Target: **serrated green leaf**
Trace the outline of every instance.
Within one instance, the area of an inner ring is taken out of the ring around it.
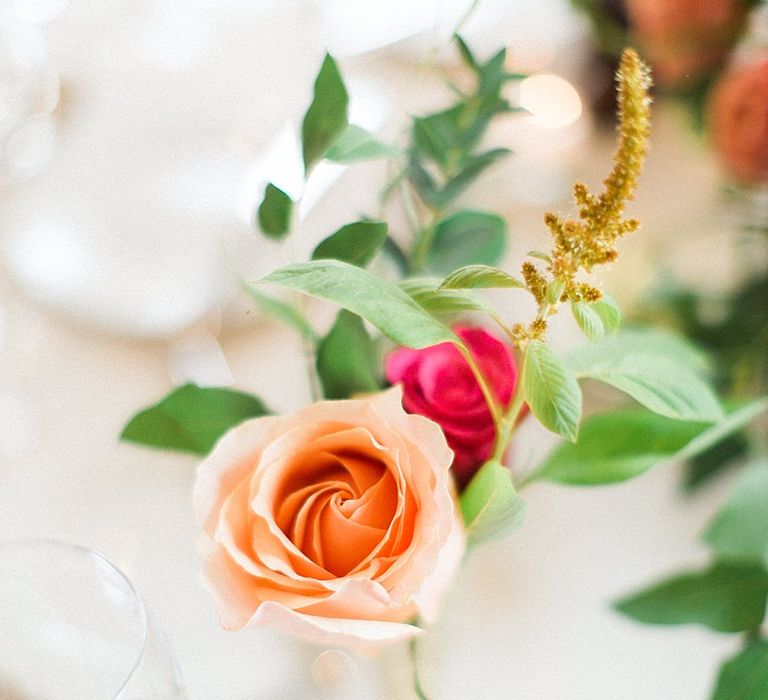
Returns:
[[[723,418],[722,407],[713,391],[700,376],[696,368],[687,364],[688,355],[676,352],[672,346],[666,347],[655,343],[655,335],[650,335],[651,342],[644,342],[643,334],[623,332],[592,345],[589,350],[579,349],[567,357],[567,363],[580,378],[589,378],[606,383],[626,393],[651,410],[665,416],[682,420],[706,421],[713,422]]]
[[[705,570],[685,573],[673,577],[619,601],[614,607],[622,613],[639,621],[651,624],[671,625],[695,623],[723,632],[739,632],[754,629],[762,623],[768,592],[768,574],[760,567],[748,564],[720,562]]]
[[[187,384],[176,389],[158,403],[142,411],[132,418],[122,432],[121,439],[153,447],[190,452],[206,455],[223,434],[246,419],[265,415],[269,413],[261,400],[257,397],[230,389],[200,387],[194,384]]]
[[[312,253],[312,260],[327,259],[337,259],[364,268],[374,257],[386,239],[388,227],[385,222],[369,221],[358,221],[341,227],[333,234],[321,242]]]
[[[449,328],[436,320],[396,285],[386,281],[358,267],[337,260],[319,260],[306,263],[290,264],[275,271],[261,280],[261,284],[269,284],[292,288],[307,294],[333,302],[367,320],[396,343],[416,349],[444,342],[460,343],[458,339]]]
[[[460,268],[445,278],[440,285],[440,289],[494,288],[525,288],[524,284],[501,269],[486,265],[469,265]]]
[[[760,639],[753,642],[747,646],[722,666],[717,681],[711,700],[765,700],[768,696],[768,640]]]
[[[571,308],[572,314],[577,323],[589,340],[597,342],[603,338],[605,332],[605,328],[601,317],[593,307],[593,304],[585,302],[571,302]]]
[[[506,249],[507,239],[507,228],[505,220],[494,213],[466,210],[457,212],[441,220],[436,226],[431,249],[427,257],[427,267],[431,272],[443,276],[450,274],[459,268],[468,265],[496,265],[501,259]]]
[[[622,319],[622,315],[619,307],[615,300],[604,292],[602,297],[599,301],[591,303],[591,308],[597,313],[603,323],[605,330],[611,333],[615,332],[619,329]]]
[[[259,226],[264,234],[270,238],[279,239],[284,237],[290,229],[293,206],[293,201],[286,193],[269,182],[266,187],[263,199],[258,209],[257,218]]]
[[[475,544],[485,539],[502,535],[521,523],[525,509],[525,503],[519,496],[514,488],[509,470],[498,462],[490,461],[477,472],[461,495],[460,504],[469,544]]]
[[[392,157],[400,155],[400,151],[390,145],[380,142],[369,132],[361,127],[350,124],[344,130],[325,154],[326,159],[340,163],[351,163]]]
[[[305,338],[314,339],[316,335],[313,329],[303,315],[292,305],[275,298],[262,293],[245,283],[241,285],[244,292],[266,313],[278,319],[298,332]]]
[[[302,147],[305,172],[309,171],[314,164],[319,161],[340,136],[347,126],[348,120],[348,94],[336,63],[329,53],[325,58],[315,81],[313,101],[305,115],[302,125]]]
[[[377,377],[378,351],[376,343],[370,338],[360,317],[343,309],[338,315],[333,327],[318,345],[316,364],[324,395],[326,399],[345,399],[357,393],[378,391],[381,387]]]
[[[704,539],[716,552],[719,558],[748,560],[768,566],[768,459],[763,458],[756,461],[747,467],[740,475],[725,503],[703,535]]]
[[[522,386],[526,402],[534,416],[548,429],[575,442],[578,433],[582,400],[581,390],[573,374],[559,359],[548,346],[539,341],[531,341],[525,353],[522,376]]]

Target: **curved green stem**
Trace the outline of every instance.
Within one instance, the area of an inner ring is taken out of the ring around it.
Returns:
[[[414,636],[409,643],[409,650],[412,666],[412,675],[414,692],[419,700],[429,700],[429,699],[421,683],[418,665],[418,653],[417,640]]]
[[[501,418],[501,409],[492,392],[485,378],[470,351],[462,344],[458,344],[457,347],[469,366],[479,386],[493,418],[494,424],[498,425]]]

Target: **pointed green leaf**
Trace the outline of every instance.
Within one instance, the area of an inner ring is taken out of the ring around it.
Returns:
[[[620,309],[614,299],[604,292],[602,297],[599,301],[591,303],[591,308],[596,312],[602,321],[605,329],[611,333],[615,332],[619,329],[622,319],[622,315]]]
[[[482,540],[501,535],[520,524],[525,510],[525,503],[518,495],[513,485],[510,471],[498,462],[490,461],[477,472],[461,495],[460,504],[469,544],[474,544]]]
[[[194,384],[187,384],[175,390],[158,403],[134,416],[124,429],[120,439],[149,446],[196,453],[206,455],[223,434],[248,418],[266,415],[268,411],[260,399],[251,395],[225,388],[214,388],[200,387]]]
[[[374,257],[386,239],[388,226],[385,222],[369,221],[362,220],[343,226],[333,234],[324,240],[317,246],[312,254],[312,260],[327,259],[337,259],[364,268]]]
[[[768,574],[760,567],[748,564],[724,563],[720,562],[705,570],[680,574],[624,599],[615,604],[616,609],[635,620],[651,624],[669,625],[697,623],[722,632],[739,632],[755,629],[762,623],[768,592]]]
[[[554,278],[548,283],[546,291],[546,300],[549,304],[554,305],[559,303],[565,289],[565,281],[559,278]]]
[[[577,444],[562,443],[545,460],[528,480],[547,480],[576,485],[588,485],[617,482],[634,477],[663,462],[682,461],[702,452],[728,435],[736,433],[768,407],[768,401],[762,399],[735,410],[719,423],[713,425],[699,422],[686,422],[660,416],[639,408],[623,409],[589,416],[581,426]]]
[[[571,302],[571,308],[572,314],[577,323],[589,340],[597,342],[603,338],[605,332],[605,328],[601,317],[593,307],[593,304],[585,302]]]
[[[427,259],[427,267],[431,272],[443,276],[450,274],[461,267],[469,265],[496,265],[501,259],[506,249],[507,241],[507,228],[505,220],[494,213],[466,210],[457,212],[441,220],[436,226],[432,246]]]
[[[464,162],[460,171],[448,181],[435,196],[432,203],[439,207],[444,208],[452,202],[488,168],[497,161],[512,152],[506,148],[497,148],[469,158]]]
[[[493,309],[489,304],[475,295],[470,290],[462,289],[443,289],[439,287],[440,280],[433,278],[411,278],[400,282],[398,286],[402,289],[417,303],[431,314],[452,314],[467,311],[475,311],[493,315]]]
[[[550,255],[544,252],[540,251],[529,251],[526,255],[530,257],[536,258],[550,264],[552,263],[552,259]]]
[[[582,395],[578,384],[572,373],[559,359],[548,346],[539,341],[532,341],[527,348],[524,361],[522,377],[522,385],[526,402],[534,416],[548,429],[575,442],[578,431],[581,412]]]
[[[319,260],[306,263],[294,263],[281,268],[262,279],[260,283],[287,287],[335,303],[367,320],[396,343],[413,348],[421,348],[444,342],[460,343],[449,328],[436,320],[405,293],[395,285],[353,265],[335,260]]]
[[[720,558],[750,560],[768,566],[768,459],[764,458],[756,461],[750,465],[741,473],[726,502],[704,534],[704,538]]]
[[[379,141],[369,132],[361,127],[349,124],[324,155],[326,159],[340,163],[349,163],[394,157],[400,154],[397,149]]]
[[[286,193],[269,182],[266,187],[263,200],[258,209],[257,215],[258,223],[263,233],[271,238],[280,239],[289,232],[293,206],[293,201]]]
[[[479,65],[474,55],[462,37],[457,34],[453,36],[462,59],[464,60],[468,67],[475,71],[479,70]]]
[[[339,137],[347,126],[348,94],[335,61],[327,54],[315,81],[313,101],[305,115],[302,125],[302,146],[305,171],[308,172],[315,163],[320,160]]]
[[[765,700],[768,696],[768,640],[760,639],[753,642],[724,664],[721,668],[711,700]]]
[[[469,265],[460,268],[444,279],[440,286],[441,289],[491,288],[525,288],[524,284],[499,268],[483,265]]]
[[[377,378],[378,352],[376,343],[369,337],[361,317],[342,309],[328,335],[319,343],[317,351],[317,368],[325,399],[345,399],[357,393],[378,391],[381,387]]]
[[[626,393],[651,410],[665,416],[682,420],[715,422],[723,417],[723,411],[716,396],[710,387],[699,375],[698,368],[689,364],[687,355],[676,352],[673,348],[655,344],[655,334],[650,335],[651,342],[644,342],[643,334],[622,332],[593,345],[588,350],[579,349],[569,356],[568,364],[580,378],[589,378],[606,383]]]
[[[262,293],[247,284],[243,283],[241,286],[244,292],[266,313],[278,319],[298,332],[305,338],[314,339],[316,334],[306,319],[295,307],[288,303]]]

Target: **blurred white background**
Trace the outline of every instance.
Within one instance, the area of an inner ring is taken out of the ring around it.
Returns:
[[[223,632],[198,577],[197,536],[190,500],[195,460],[121,444],[116,439],[128,417],[186,379],[253,390],[277,410],[292,410],[309,401],[297,339],[260,316],[238,293],[238,279],[255,277],[290,259],[306,257],[314,243],[360,212],[374,212],[384,166],[321,166],[311,178],[298,234],[285,245],[267,241],[252,229],[253,208],[268,177],[293,192],[301,173],[296,133],[324,50],[338,57],[351,92],[353,120],[386,137],[397,137],[409,115],[435,107],[447,96],[440,77],[457,60],[446,43],[471,3],[454,0],[0,0],[0,532],[4,538],[52,536],[95,548],[124,569],[166,628],[193,700],[322,697],[403,698],[410,671],[403,650],[392,650],[376,663],[333,656],[261,629],[235,634]],[[731,651],[731,640],[696,628],[645,628],[618,617],[609,608],[610,600],[704,554],[695,538],[720,497],[717,486],[690,501],[680,497],[675,469],[657,470],[629,484],[592,491],[539,486],[530,491],[527,523],[513,535],[473,553],[454,587],[441,620],[423,643],[424,684],[433,698],[697,699],[705,696],[718,661]],[[548,207],[567,211],[570,184],[576,176],[596,183],[609,166],[612,136],[595,130],[583,92],[590,78],[582,40],[586,28],[564,0],[482,0],[461,31],[482,57],[506,45],[511,68],[534,75],[519,91],[532,116],[512,117],[494,130],[494,144],[512,147],[516,153],[470,189],[464,199],[506,215],[512,231],[510,262],[541,243],[541,216]],[[627,304],[649,284],[662,251],[667,263],[715,284],[730,277],[728,256],[707,254],[725,234],[712,215],[716,170],[683,130],[677,114],[657,111],[653,150],[635,211],[646,223],[642,235],[629,241],[607,285]],[[550,437],[529,428],[518,441],[518,460],[529,462],[551,445]],[[694,258],[677,235],[683,225],[701,236]],[[572,341],[572,329],[566,325],[556,331],[563,345]]]

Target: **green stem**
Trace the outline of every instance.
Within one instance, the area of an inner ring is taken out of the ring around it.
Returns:
[[[489,387],[479,367],[468,349],[462,344],[458,344],[457,347],[469,366],[480,388],[487,405],[491,413],[494,422],[497,426],[501,418],[501,409]]]
[[[418,653],[417,640],[414,636],[409,643],[409,653],[412,665],[412,675],[414,692],[419,700],[429,700],[429,699],[421,683],[418,664]]]
[[[492,459],[496,461],[501,462],[508,445],[514,433],[520,413],[524,405],[524,394],[520,385],[520,381],[525,363],[525,354],[523,354],[523,361],[520,368],[519,377],[514,398],[508,410],[496,424],[496,442]]]

